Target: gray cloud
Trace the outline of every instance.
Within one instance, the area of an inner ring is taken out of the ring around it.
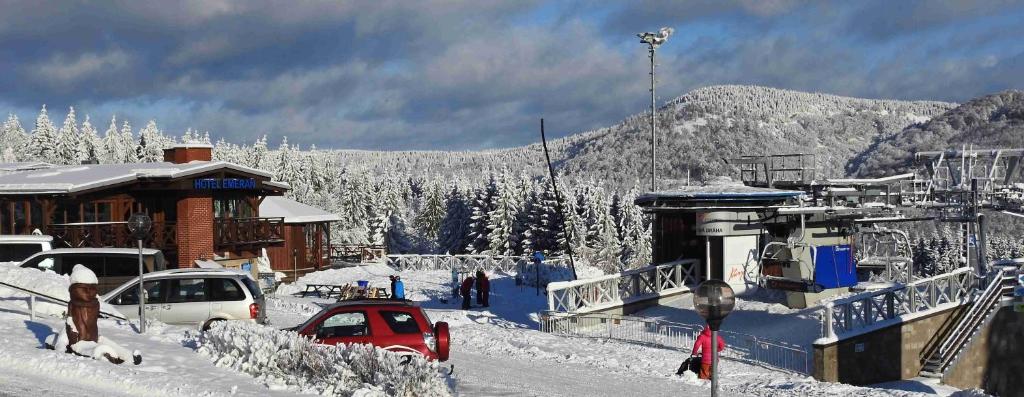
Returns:
[[[544,116],[557,136],[610,124],[645,108],[647,83],[645,51],[632,34],[666,25],[677,27],[677,35],[660,51],[659,90],[662,101],[710,84],[741,83],[869,97],[956,100],[1020,85],[1023,45],[1016,40],[1024,30],[1012,17],[1024,13],[1018,3],[969,4],[965,2],[828,3],[791,0],[604,3],[472,2],[429,1],[321,2],[198,0],[167,1],[49,2],[9,0],[0,21],[0,101],[29,121],[43,102],[58,110],[71,105],[103,126],[113,112],[139,126],[152,117],[173,134],[191,126],[240,143],[267,134],[306,146],[399,149],[477,149],[535,142],[537,118]]]

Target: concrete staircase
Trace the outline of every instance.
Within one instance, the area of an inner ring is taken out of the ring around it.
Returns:
[[[967,312],[958,322],[945,337],[939,347],[932,352],[921,371],[921,375],[930,378],[942,378],[948,370],[954,366],[962,353],[971,343],[979,333],[994,317],[1001,307],[1001,302],[1005,296],[1012,294],[1012,289],[1015,282],[1015,271],[1011,269],[1000,269],[989,277],[990,282],[985,290],[975,295],[974,299]]]

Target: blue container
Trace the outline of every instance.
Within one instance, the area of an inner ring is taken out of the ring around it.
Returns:
[[[850,245],[836,245],[834,246],[817,246],[815,251],[814,266],[815,277],[814,282],[826,289],[849,287],[857,284],[856,267],[854,263]]]
[[[365,280],[358,280],[357,283],[358,287],[362,289],[368,288],[369,286],[369,281]]]

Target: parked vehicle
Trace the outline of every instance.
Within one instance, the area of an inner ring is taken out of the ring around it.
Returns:
[[[205,331],[216,321],[236,320],[251,321],[261,324],[266,323],[265,299],[257,283],[244,273],[228,269],[176,269],[153,272],[143,276],[143,285],[146,298],[144,307],[147,319],[155,319],[168,324],[196,326]],[[138,276],[102,296],[101,300],[113,306],[131,319],[138,319]]]
[[[339,302],[328,307],[293,329],[300,334],[314,338],[320,343],[329,345],[348,344],[370,344],[403,355],[419,354],[431,360],[446,361],[449,355],[449,331],[448,324],[444,322],[431,323],[425,312],[416,303],[405,300],[360,299]]]
[[[41,252],[33,255],[21,263],[19,267],[34,268],[42,270],[51,270],[58,274],[69,275],[75,265],[80,264],[92,270],[99,278],[98,293],[103,294],[138,276],[138,249],[110,248],[72,248],[68,249],[57,249]],[[166,266],[162,252],[154,249],[143,249],[144,273],[165,270]]]
[[[52,237],[45,235],[0,235],[0,262],[8,262],[19,263],[34,254],[52,249]]]

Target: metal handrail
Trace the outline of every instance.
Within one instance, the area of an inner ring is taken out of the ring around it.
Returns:
[[[66,307],[69,305],[69,301],[33,291],[17,286],[3,282],[0,282],[0,286],[17,290],[23,293],[29,294],[29,301],[30,317],[34,322],[35,316],[35,298],[37,297],[44,298]],[[128,320],[125,317],[100,310],[99,315],[105,318],[112,318],[122,320]]]
[[[593,313],[574,315],[548,312],[540,315],[540,331],[549,333],[568,336],[610,339],[681,350],[691,349],[703,329],[702,325],[681,323],[651,318],[624,316],[601,313]],[[811,355],[805,347],[748,334],[726,331],[719,331],[719,335],[726,341],[727,348],[719,357],[760,365],[770,368],[806,374],[811,372]]]
[[[975,289],[973,281],[975,276],[971,268],[965,267],[951,272],[876,291],[864,293],[826,303],[821,313],[822,329],[822,338],[833,340],[888,321],[894,321],[901,316],[914,313],[924,313],[945,308],[949,304],[966,304]]]
[[[966,344],[977,332],[990,316],[995,313],[992,309],[998,305],[1001,300],[1005,270],[1001,268],[993,277],[986,289],[981,293],[970,308],[935,352],[939,357],[931,357],[937,370],[942,373],[951,361],[957,356]]]

